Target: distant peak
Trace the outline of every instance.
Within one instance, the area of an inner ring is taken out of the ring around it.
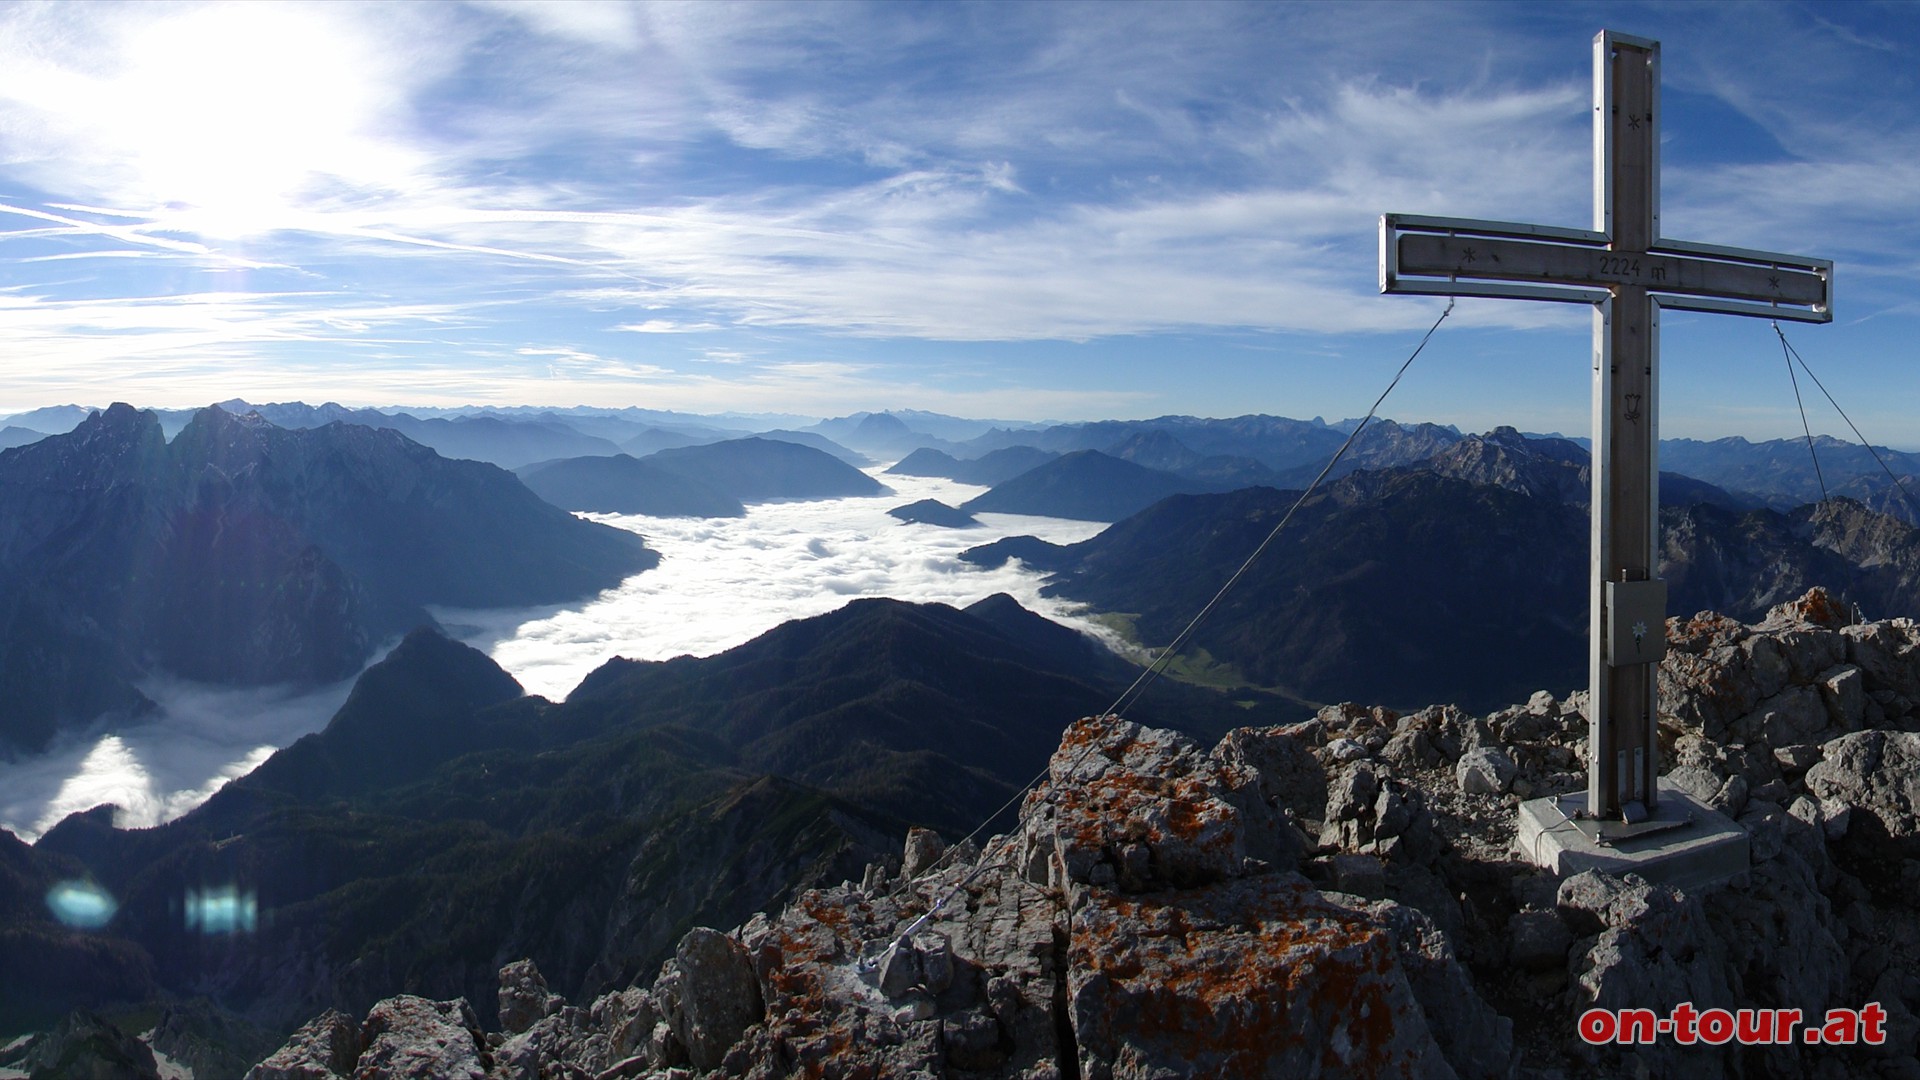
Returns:
[[[147,410],[141,410],[123,402],[115,402],[105,410],[93,412],[75,428],[73,434],[86,440],[97,435],[142,437],[149,428],[158,433],[160,427],[159,415]]]
[[[907,425],[897,417],[889,413],[871,413],[861,420],[856,430],[862,434],[872,434],[877,432],[900,433],[910,432]]]
[[[145,410],[140,410],[125,402],[114,402],[102,411],[98,411],[89,416],[88,420],[101,422],[110,426],[118,426],[138,422],[141,417],[153,415]]]

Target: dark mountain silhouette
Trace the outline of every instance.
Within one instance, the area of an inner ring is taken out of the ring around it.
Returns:
[[[748,503],[780,499],[811,499],[884,494],[887,488],[855,468],[822,451],[795,443],[756,437],[752,437],[661,451],[640,460],[645,464],[683,478],[706,489]]]
[[[992,487],[1059,458],[1058,453],[1022,446],[1013,446],[992,451],[972,460],[959,460],[941,450],[926,448],[916,450],[886,471],[894,474],[939,477]]]
[[[966,467],[964,463],[943,451],[931,448],[921,448],[914,451],[884,471],[890,474],[939,477],[957,480],[955,472]]]
[[[1115,458],[1097,451],[1087,450],[1070,453],[1019,475],[960,505],[967,512],[1002,512],[1101,521],[1116,521],[1147,507],[1169,495],[1206,486],[1189,479]]]
[[[1320,423],[1258,414],[1228,419],[1165,416],[1148,420],[1108,421],[1057,425],[1040,431],[994,431],[970,441],[959,452],[980,452],[1016,444],[1060,452],[1091,449],[1108,452],[1139,436],[1166,436],[1199,458],[1221,457],[1249,459],[1277,473],[1283,486],[1304,487],[1347,438],[1347,430]],[[1336,476],[1359,469],[1391,467],[1426,459],[1461,437],[1454,429],[1431,424],[1401,425],[1389,419],[1372,423],[1349,452]]]
[[[47,433],[19,426],[10,425],[0,428],[0,451],[36,442],[45,437]]]
[[[888,510],[889,515],[905,523],[923,523],[952,528],[976,527],[980,523],[972,515],[934,499],[924,499]]]
[[[649,427],[619,444],[620,450],[637,458],[650,455],[661,450],[698,445],[721,440],[719,436],[709,437],[657,427]]]
[[[874,413],[856,413],[846,417],[830,419],[814,425],[806,430],[880,460],[899,460],[922,446],[949,451],[955,446],[946,440],[914,429],[898,416],[887,412]]]
[[[1319,702],[1358,699],[1405,703],[1451,700],[1475,709],[1522,698],[1542,685],[1564,692],[1584,683],[1588,520],[1572,450],[1550,446],[1537,458],[1499,433],[1465,441],[1436,466],[1355,473],[1317,492],[1195,637],[1195,645],[1251,683]],[[1846,499],[1780,512],[1729,508],[1723,498],[1662,509],[1662,576],[1669,580],[1671,615],[1713,609],[1749,619],[1821,582],[1874,617],[1920,613],[1920,530]],[[1011,557],[1054,575],[1047,592],[1089,603],[1097,610],[1131,614],[1143,643],[1167,643],[1207,601],[1293,502],[1298,493],[1256,488],[1227,494],[1173,496],[1078,545],[1055,546],[1024,536],[969,550],[961,557],[990,566]],[[1486,483],[1462,480],[1445,472],[1477,472]]]
[[[182,818],[153,830],[114,830],[109,811],[70,816],[29,849],[0,835],[0,912],[19,916],[0,933],[0,956],[30,955],[58,967],[61,979],[0,980],[0,1017],[58,1016],[74,1005],[190,991],[284,1032],[327,1001],[356,1011],[402,988],[437,998],[465,993],[490,1017],[499,955],[532,956],[556,988],[578,1000],[655,970],[687,926],[730,924],[806,884],[839,881],[893,852],[907,823],[970,829],[1033,775],[1071,719],[1106,707],[1129,668],[1086,639],[997,596],[967,609],[863,599],[829,615],[788,623],[719,656],[654,663],[610,660],[559,705],[528,697],[484,655],[422,629],[367,671],[328,728],[289,747]],[[260,922],[240,949],[186,928],[177,907],[187,891],[229,885],[257,900]],[[52,925],[40,900],[50,880],[86,874],[120,902],[120,914],[107,929],[82,937]],[[1140,716],[1178,716],[1207,736],[1251,715],[1217,695],[1169,685],[1170,696],[1142,702]]]
[[[538,499],[509,475],[487,464],[447,460],[393,431],[343,424],[294,431],[208,407],[168,445],[155,415],[118,404],[63,435],[0,453],[0,687],[15,694],[0,715],[0,747],[38,749],[60,725],[84,722],[103,712],[139,713],[147,706],[131,683],[152,670],[226,684],[329,681],[352,674],[380,641],[428,619],[425,606],[487,607],[547,603],[590,594],[658,561],[633,534],[584,522]]]
[[[1574,679],[1584,668],[1585,516],[1577,507],[1414,470],[1352,474],[1316,495],[1198,632],[1194,643],[1253,683],[1319,702],[1364,698],[1388,703],[1454,699],[1468,706],[1525,698],[1534,688]],[[1140,640],[1157,646],[1168,642],[1232,574],[1297,497],[1296,493],[1253,487],[1229,493],[1170,497],[1083,543],[1051,550],[1030,540],[971,550],[961,557],[988,564],[1012,554],[1057,575],[1047,591],[1089,603],[1097,610],[1134,614]]]
[[[621,449],[608,439],[584,433],[572,424],[586,421],[549,412],[504,417],[485,413],[447,417],[422,418],[406,412],[368,408],[351,409],[330,401],[316,407],[299,402],[252,405],[237,398],[216,405],[236,417],[254,413],[276,426],[293,429],[315,428],[338,422],[395,430],[447,457],[484,461],[510,469],[537,461],[593,454],[612,455]],[[196,410],[160,411],[163,428],[170,437],[193,420]]]
[[[872,459],[813,432],[773,429],[756,433],[754,437],[771,440],[789,442],[814,448],[830,455],[841,461],[858,468],[873,464]]]
[[[1818,474],[1805,439],[1783,439],[1754,442],[1736,436],[1707,442],[1687,439],[1661,440],[1661,466],[1734,490],[1749,492],[1763,497],[1776,509],[1786,509],[1822,498],[1820,478],[1824,477],[1827,493],[1874,501],[1889,493],[1893,482],[1866,447],[1823,435],[1812,439],[1819,464]],[[1898,478],[1920,476],[1920,455],[1901,452],[1878,447],[1880,457]],[[1898,500],[1885,504],[1903,517],[1912,513]]]
[[[1481,435],[1468,435],[1420,465],[1438,474],[1481,484],[1489,484],[1530,495],[1586,505],[1591,497],[1590,453],[1581,445],[1562,438],[1524,436],[1509,426]],[[1701,502],[1736,510],[1756,509],[1766,504],[1757,496],[1729,492],[1707,482],[1664,470],[1659,478],[1661,506],[1683,506]]]
[[[1191,479],[1205,485],[1204,490],[1222,491],[1251,486],[1278,486],[1283,482],[1280,474],[1251,458],[1228,455],[1204,456],[1188,448],[1163,429],[1136,433],[1105,451],[1109,455]]]
[[[623,454],[607,457],[578,457],[523,466],[515,473],[525,485],[545,500],[566,510],[663,516],[738,517],[746,512],[740,501],[685,477]]]
[[[621,451],[611,440],[584,435],[561,423],[516,420],[484,415],[464,417],[419,419],[405,413],[392,414],[376,426],[397,430],[417,443],[433,448],[444,457],[484,461],[510,469],[533,462],[594,454],[611,455]]]
[[[73,405],[64,405],[39,408],[5,417],[6,424],[51,434],[63,434],[71,431],[97,409]]]

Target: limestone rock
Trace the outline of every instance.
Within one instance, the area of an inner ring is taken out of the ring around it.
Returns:
[[[1462,792],[1468,794],[1501,794],[1508,790],[1518,772],[1517,766],[1504,750],[1493,746],[1480,746],[1463,753],[1456,767],[1456,779]]]
[[[1355,740],[1342,737],[1327,743],[1326,752],[1336,762],[1349,763],[1365,759],[1368,755],[1368,750],[1363,744]]]
[[[944,840],[933,830],[915,827],[909,830],[906,840],[901,873],[908,878],[914,878],[930,869],[945,855],[947,846]]]
[[[1133,892],[1168,886],[1188,888],[1240,874],[1249,853],[1240,809],[1228,798],[1232,790],[1259,784],[1254,770],[1228,765],[1206,754],[1182,734],[1106,718],[1080,720],[1066,732],[1050,766],[1048,786],[1035,813],[1023,815],[1022,828],[1029,872],[1042,871],[1044,883],[1077,894],[1082,887],[1106,881]]]
[[[1514,966],[1530,971],[1543,971],[1561,967],[1566,964],[1573,937],[1557,913],[1549,911],[1523,911],[1515,914],[1508,923],[1508,959]]]
[[[1920,733],[1873,730],[1846,734],[1825,744],[1822,760],[1807,771],[1805,781],[1809,791],[1824,802],[1846,807],[1871,819],[1876,828],[1861,841],[1900,857],[1920,857],[1920,759]],[[1830,820],[1836,815],[1824,812],[1822,816]]]
[[[1083,1077],[1199,1076],[1444,1077],[1456,1075],[1442,1055],[1397,958],[1392,935],[1371,920],[1324,900],[1297,875],[1263,875],[1146,897],[1091,891],[1072,916],[1068,970],[1070,1006]]]
[[[878,986],[882,994],[891,1001],[901,1001],[919,983],[921,976],[918,955],[910,943],[894,942],[880,958],[877,969]]]
[[[946,991],[953,983],[955,970],[950,941],[946,935],[937,931],[929,931],[916,936],[912,942],[917,961],[921,985],[929,994],[938,995]]]
[[[674,953],[675,977],[668,991],[659,993],[661,1011],[693,1067],[702,1071],[717,1068],[748,1027],[763,1018],[761,992],[747,950],[725,934],[706,928],[696,928],[683,937]]]
[[[1324,817],[1329,823],[1356,820],[1372,814],[1379,791],[1378,781],[1374,772],[1365,765],[1352,765],[1340,772],[1328,787]]]
[[[1828,714],[1829,725],[1844,732],[1857,730],[1864,720],[1867,701],[1864,675],[1859,667],[1852,665],[1843,665],[1825,671],[1819,677],[1819,689]]]
[[[1825,587],[1815,586],[1801,597],[1773,606],[1760,626],[1764,628],[1787,626],[1801,626],[1837,630],[1843,628],[1851,621],[1849,612]]]
[[[525,959],[508,964],[499,970],[498,1012],[503,1032],[510,1035],[522,1033],[540,1020],[558,1011],[565,1003],[565,999],[549,991],[545,980],[531,959]]]
[[[1450,938],[1420,909],[1387,899],[1366,905],[1362,910],[1392,933],[1398,959],[1444,1058],[1462,1078],[1493,1078],[1510,1076],[1515,1059],[1512,1021],[1500,1015],[1481,997],[1466,969],[1459,964]]]
[[[359,1026],[349,1016],[336,1010],[328,1010],[299,1028],[281,1048],[247,1072],[245,1080],[330,1080],[352,1076],[362,1046]]]
[[[1705,765],[1687,765],[1683,764],[1669,771],[1664,779],[1704,802],[1712,801],[1726,781],[1710,767]]]
[[[1650,1008],[1662,1014],[1684,1001],[1698,1009],[1735,1007],[1740,1002],[1729,980],[1723,945],[1710,930],[1700,899],[1660,885],[1652,885],[1631,874],[1623,880],[1588,871],[1566,879],[1559,892],[1559,910],[1577,934],[1598,926],[1598,933],[1575,943],[1568,1024],[1588,1008]],[[1703,1071],[1691,1054],[1669,1042],[1638,1048],[1653,1075],[1698,1075]]]
[[[1251,768],[1256,775],[1260,789],[1267,799],[1299,817],[1317,819],[1323,815],[1327,786],[1326,773],[1322,765],[1303,741],[1279,728],[1242,728],[1228,733],[1211,753],[1224,764]]]
[[[1391,764],[1404,769],[1431,768],[1439,763],[1442,756],[1425,730],[1415,728],[1395,734],[1385,745],[1381,753],[1382,758]]]
[[[1788,852],[1753,868],[1747,888],[1718,890],[1703,900],[1714,939],[1719,943],[1728,970],[1739,973],[1741,998],[1766,1001],[1800,1009],[1809,1016],[1821,1016],[1829,1005],[1846,1004],[1848,959],[1828,927],[1833,921],[1831,905],[1819,889],[1813,870],[1796,853]]]
[[[1869,623],[1846,627],[1840,631],[1845,644],[1845,662],[1859,668],[1863,673],[1869,691],[1880,690],[1909,699],[1920,695],[1920,654],[1911,635],[1887,623]]]
[[[644,1053],[659,1017],[647,992],[636,987],[597,998],[590,1008],[564,1007],[540,1019],[525,1031],[508,1038],[494,1050],[496,1080],[544,1080],[548,1076],[567,1075],[570,1068],[594,1077],[638,1056],[647,1065],[658,1061]]]
[[[1749,833],[1750,857],[1752,862],[1759,863],[1775,858],[1786,848],[1786,811],[1775,802],[1758,798],[1757,791],[1737,820]],[[1784,787],[1776,782],[1775,786]]]
[[[1372,900],[1385,899],[1387,883],[1385,869],[1380,860],[1372,856],[1357,854],[1340,854],[1331,859],[1334,888],[1341,892]]]
[[[484,1080],[490,1070],[490,1056],[471,1005],[463,999],[434,1001],[412,995],[401,995],[378,1002],[370,1011],[361,1029],[362,1052],[352,1074],[355,1080],[395,1080],[431,1077],[441,1080]]]
[[[1580,693],[1558,703],[1547,693],[1481,718],[1444,706],[1407,714],[1343,703],[1293,726],[1233,731],[1209,750],[1181,735],[1109,719],[1084,719],[1066,731],[1042,785],[1025,797],[1016,829],[937,866],[938,837],[915,833],[902,856],[921,876],[907,883],[876,863],[867,885],[805,891],[728,935],[696,930],[652,984],[559,1009],[530,966],[502,972],[504,1034],[492,1035],[491,1080],[821,1076],[993,1080],[1215,1075],[1595,1076],[1900,1077],[1920,1028],[1920,924],[1908,899],[1920,886],[1920,735],[1903,732],[1920,697],[1920,628],[1905,620],[1835,629],[1817,597],[1794,602],[1755,628],[1710,614],[1670,621],[1660,734],[1672,780],[1737,817],[1752,839],[1749,872],[1703,895],[1591,872],[1559,882],[1510,858],[1511,812],[1494,794],[1579,788],[1586,728]],[[1823,1007],[1883,1000],[1897,1047],[1877,1049],[1699,1046],[1576,1047],[1569,1035],[1585,1007]],[[315,1080],[369,1073],[352,1022],[311,1025],[268,1064],[307,1062]],[[1303,855],[1300,821],[1319,822],[1327,849]],[[1510,1024],[1487,1003],[1526,1000]]]
[[[1785,746],[1808,741],[1809,737],[1826,729],[1830,722],[1828,709],[1819,691],[1811,686],[1792,686],[1761,701],[1753,713],[1734,724],[1730,734],[1735,738],[1748,741],[1759,741],[1774,746]],[[1756,642],[1772,640],[1767,638],[1755,638]]]

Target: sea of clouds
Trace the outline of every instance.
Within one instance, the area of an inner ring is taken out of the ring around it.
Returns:
[[[1060,544],[1085,540],[1107,527],[1101,523],[1005,514],[980,514],[980,526],[959,529],[899,522],[887,510],[928,497],[957,505],[987,489],[942,479],[889,475],[869,470],[893,491],[881,496],[770,503],[749,507],[745,519],[700,519],[588,514],[598,521],[639,532],[662,557],[659,569],[633,577],[587,604],[570,607],[497,611],[435,610],[449,631],[488,653],[530,692],[558,700],[611,656],[656,660],[684,655],[707,656],[746,642],[784,621],[823,614],[863,596],[963,606],[1005,591],[1030,609],[1104,637],[1107,632],[1084,617],[1075,603],[1040,596],[1043,578],[1014,562],[990,571],[959,561],[960,551],[1004,537],[1027,534]]]
[[[529,691],[558,701],[612,655],[649,659],[711,655],[747,641],[787,620],[825,614],[856,598],[880,596],[964,606],[1000,591],[1031,609],[1114,642],[1071,603],[1040,596],[1043,577],[1013,562],[989,571],[958,560],[962,549],[1026,533],[1060,544],[1084,540],[1106,527],[1098,523],[1004,514],[979,514],[980,526],[961,529],[900,523],[887,510],[926,497],[956,505],[986,489],[947,480],[886,475],[869,470],[893,491],[881,496],[772,503],[749,507],[745,518],[696,519],[587,515],[639,533],[663,556],[658,567],[584,602],[532,609],[434,611],[450,633],[487,652]],[[45,754],[0,766],[0,825],[31,841],[69,814],[109,803],[120,807],[115,823],[134,829],[175,819],[304,734],[321,729],[345,700],[353,680],[299,693],[285,688],[227,689],[158,678],[141,688],[164,708],[160,718],[108,734],[69,739]]]

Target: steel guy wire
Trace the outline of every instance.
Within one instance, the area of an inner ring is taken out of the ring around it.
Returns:
[[[1135,681],[1100,715],[1121,718],[1173,656],[1184,646],[1198,627],[1251,568],[1257,559],[1266,551],[1302,505],[1351,448],[1442,323],[1452,314],[1456,301],[1450,298],[1446,308],[1428,329],[1362,419],[1324,467],[1225,584]],[[958,850],[971,841],[1050,774],[1050,762],[965,837],[949,847],[920,877],[938,871]],[[955,895],[980,876],[990,866],[1006,866],[1006,862],[990,863],[985,852],[981,854],[982,865],[945,893],[937,902],[896,938],[893,948],[904,942]],[[1072,775],[1097,743],[1089,741],[1068,766],[1067,775]],[[892,898],[912,882],[904,878],[888,895]]]

